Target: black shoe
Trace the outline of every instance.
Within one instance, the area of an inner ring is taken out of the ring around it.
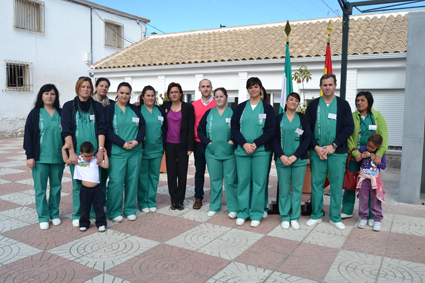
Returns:
[[[176,203],[172,203],[170,207],[171,210],[176,210],[178,208],[178,204]]]
[[[178,208],[176,209],[180,210],[184,210],[184,205],[183,204],[179,204]]]

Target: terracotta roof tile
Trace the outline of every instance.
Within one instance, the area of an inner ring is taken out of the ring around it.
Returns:
[[[123,68],[137,66],[150,66],[205,63],[214,62],[239,61],[285,58],[285,52],[286,36],[284,31],[285,23],[268,24],[177,33],[151,36],[128,47],[94,64],[96,69],[109,68]],[[407,52],[407,37],[408,13],[404,12],[373,15],[353,16],[350,20],[349,55],[393,53]],[[291,22],[290,51],[292,58],[312,57],[325,56],[327,37],[326,29],[329,19]],[[342,47],[342,26],[340,18],[331,18],[333,30],[331,37],[332,56],[340,56]]]

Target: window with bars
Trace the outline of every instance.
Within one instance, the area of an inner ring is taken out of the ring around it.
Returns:
[[[105,45],[114,47],[118,48],[122,48],[123,47],[123,43],[124,27],[123,25],[109,21],[105,21]]]
[[[30,78],[31,72],[31,63],[17,62],[6,62],[6,84],[7,90],[12,91],[32,91],[32,86]]]
[[[26,30],[34,32],[44,33],[45,29],[44,20],[44,10],[45,12],[44,2],[32,0],[14,0],[14,28],[19,29]]]

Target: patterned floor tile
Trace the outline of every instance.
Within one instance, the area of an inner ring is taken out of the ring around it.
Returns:
[[[318,225],[316,225],[312,232],[304,239],[304,242],[332,248],[341,248],[344,244],[353,227],[347,225],[344,230],[340,230],[336,228],[332,225],[328,223],[321,223]]]
[[[190,211],[193,204],[193,201],[190,201],[186,199],[184,203],[185,208],[182,210],[171,210],[170,207],[171,205],[164,206],[163,208],[157,210],[157,213],[166,214],[166,215],[175,216],[181,216],[186,213]]]
[[[172,266],[173,269],[181,269],[191,273],[199,275],[204,277],[209,278],[218,272],[231,262],[225,259],[212,256],[197,252],[194,252]]]
[[[216,216],[211,218],[204,223],[208,223],[227,227],[236,227],[236,219],[232,219],[228,217],[228,215],[229,211],[224,211]]]
[[[17,208],[4,211],[0,211],[0,216],[5,216],[25,223],[30,224],[38,223],[38,218],[37,213],[35,209],[23,206]]]
[[[130,259],[157,245],[159,243],[133,236],[108,229],[105,233],[95,233],[53,249],[48,251],[67,259],[72,260],[91,268],[101,271],[105,271]]]
[[[12,166],[2,166],[7,168],[0,168],[0,176],[12,174],[18,173],[22,173],[26,171],[9,168],[10,167]]]
[[[247,250],[242,254],[235,259],[235,261],[249,265],[263,268],[271,270],[275,270],[286,258],[299,244],[299,242],[269,236],[265,236],[254,244]]]
[[[41,252],[41,250],[30,246],[7,237],[0,235],[0,267],[8,264]]]
[[[247,265],[240,263],[235,262],[231,262],[231,263],[211,278],[212,280],[206,281],[209,282],[261,282],[271,275],[272,272],[273,271],[257,267]]]
[[[347,251],[342,250],[338,255],[331,267],[329,271],[323,281],[326,282],[376,282],[378,275],[382,257]]]
[[[7,184],[11,182],[12,181],[4,180],[0,179],[0,185]]]
[[[425,206],[423,205],[415,205],[399,203],[397,205],[397,210],[395,211],[393,211],[399,215],[403,215],[415,217],[420,217],[425,218]]]
[[[299,283],[312,283],[317,281],[314,281],[302,278],[296,276],[292,276],[288,274],[277,272],[273,272],[269,278],[268,277],[265,283],[294,283],[292,282]]]
[[[205,245],[204,245],[197,251],[199,252],[218,257],[226,259],[232,260],[240,255],[256,242],[264,236],[261,234],[246,231],[242,231],[235,229],[233,229],[228,232],[219,236]]]
[[[268,217],[264,219],[262,219],[259,226],[254,228],[250,226],[251,221],[247,220],[244,225],[240,226],[236,226],[236,229],[241,230],[253,232],[263,234],[267,234],[281,224],[281,220],[279,215],[268,215]]]
[[[26,161],[18,160],[20,161],[14,161],[0,162],[0,167],[7,167],[7,168],[19,166],[24,166],[26,165]]]
[[[369,254],[377,256],[383,256],[386,248],[388,239],[389,233],[384,231],[378,232],[373,231],[370,229],[361,229],[354,227],[351,232],[346,241],[342,249],[356,252]]]
[[[307,219],[303,218],[299,219],[300,228],[299,230],[295,230],[291,228],[287,229],[283,229],[280,224],[274,229],[270,232],[267,235],[286,239],[300,242],[304,240],[307,235],[314,229],[314,227],[310,227],[306,225],[306,223]]]
[[[136,256],[120,265],[109,270],[108,273],[114,276],[133,282],[140,282],[151,278],[162,273],[173,265],[193,252],[189,250],[164,244],[160,244],[137,256]]]
[[[231,230],[230,228],[211,224],[203,223],[170,240],[165,243],[183,248],[189,249],[195,251],[208,244],[225,233]]]
[[[3,282],[8,282],[12,278],[16,278],[23,275],[26,278],[30,278],[37,282],[84,282],[100,274],[100,272],[70,261],[49,253],[40,253],[10,264],[6,266],[0,267],[0,280]]]
[[[424,282],[425,274],[425,265],[422,264],[394,259],[384,258],[381,269],[379,273],[378,280],[377,282]]]
[[[425,218],[414,217],[402,215],[395,215],[392,227],[391,228],[391,232],[395,232],[398,233],[418,236],[425,237]]]
[[[136,221],[126,221],[115,226],[111,229],[121,232],[136,235],[142,234],[145,231],[155,226],[167,221],[171,220],[176,218],[171,216],[159,213],[146,213],[137,217]]]
[[[414,262],[418,263],[425,264],[425,238],[417,236],[408,235],[395,233],[391,233],[389,237],[387,247],[385,253],[385,257]]]
[[[332,263],[338,254],[338,250],[336,249],[315,245],[305,243],[301,243],[287,258],[280,267],[276,269],[276,271],[300,277],[319,281],[323,279]]]
[[[189,220],[177,217],[170,217],[171,219],[164,222],[159,223],[151,228],[145,228],[134,234],[135,235],[147,239],[159,242],[165,242],[201,224],[197,221]]]
[[[8,194],[6,195],[0,196],[0,199],[8,201],[14,203],[24,206],[25,205],[29,205],[33,203],[35,203],[35,197],[21,192],[17,192],[17,193]]]
[[[2,200],[0,200],[0,211],[4,211],[12,209],[16,209],[16,208],[20,207],[20,205],[10,202]]]
[[[85,283],[130,283],[132,282],[116,277],[115,277],[106,273],[104,273],[84,282]]]
[[[30,225],[30,224],[20,221],[16,220],[6,216],[0,215],[0,233],[2,233],[16,229]]]
[[[181,216],[181,217],[186,219],[200,222],[204,222],[209,220],[212,218],[207,216],[207,214],[210,210],[209,207],[209,203],[204,202],[202,207],[199,209],[193,209],[190,207],[184,209],[188,209],[189,211]],[[222,212],[227,211],[227,207],[225,206],[221,206],[219,213],[224,213]]]

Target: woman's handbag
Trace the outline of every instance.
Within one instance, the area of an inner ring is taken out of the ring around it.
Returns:
[[[345,171],[343,185],[343,189],[348,190],[354,191],[356,190],[357,182],[358,172],[350,172],[349,169],[349,164],[351,160],[352,156],[352,152],[355,150],[357,150],[357,148],[353,148],[350,153],[348,157]]]

